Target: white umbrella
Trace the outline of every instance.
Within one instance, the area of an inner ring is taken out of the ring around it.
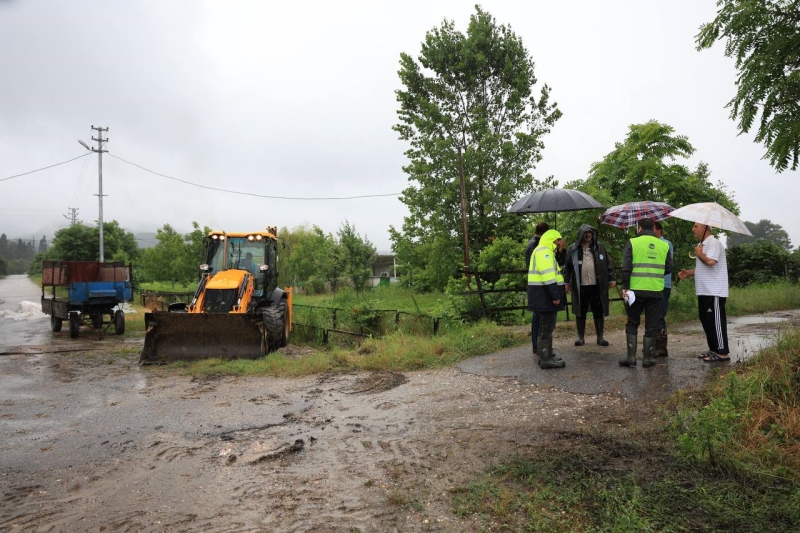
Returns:
[[[700,203],[690,204],[674,210],[669,215],[670,217],[677,218],[694,222],[724,230],[751,236],[752,234],[745,224],[734,214],[716,202]]]

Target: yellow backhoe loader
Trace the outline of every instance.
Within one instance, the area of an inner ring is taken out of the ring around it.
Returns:
[[[258,358],[288,344],[291,330],[292,308],[292,288],[277,288],[277,227],[267,227],[265,231],[246,233],[228,233],[221,231],[212,231],[204,238],[204,250],[200,281],[191,302],[170,304],[168,311],[156,311],[145,314],[146,334],[140,364],[164,363],[217,357],[223,359]]]

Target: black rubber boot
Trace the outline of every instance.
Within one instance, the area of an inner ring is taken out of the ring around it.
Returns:
[[[594,321],[597,338],[597,344],[601,346],[609,346],[609,341],[605,340],[603,335],[604,329],[604,320],[601,316],[601,318],[596,318]]]
[[[643,342],[643,353],[644,353],[642,366],[646,368],[655,365],[655,362],[652,355],[653,349],[656,343],[656,337],[644,337]]]
[[[627,353],[627,357],[618,361],[621,366],[636,367],[637,363],[636,356],[637,346],[638,340],[636,335],[627,334],[626,337]]]
[[[574,343],[575,346],[583,346],[585,343],[584,339],[585,335],[586,317],[576,317],[576,324],[578,335],[578,339]]]
[[[540,339],[538,348],[539,356],[539,365],[541,369],[563,368],[565,364],[564,360],[554,358],[553,354],[552,343],[553,341],[552,338],[545,340]]]
[[[656,338],[655,346],[653,352],[653,357],[668,357],[668,338],[667,329],[662,329],[664,330],[660,330]]]

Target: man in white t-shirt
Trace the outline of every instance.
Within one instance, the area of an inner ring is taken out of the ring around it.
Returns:
[[[696,268],[691,270],[682,269],[679,273],[679,278],[683,280],[694,275],[696,293],[698,300],[699,315],[707,339],[709,350],[702,358],[707,362],[719,362],[730,361],[725,306],[728,295],[728,277],[725,250],[721,242],[712,235],[710,227],[696,222],[692,229],[692,233],[700,243],[694,250],[696,257]]]

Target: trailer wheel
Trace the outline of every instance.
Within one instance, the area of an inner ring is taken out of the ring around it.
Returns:
[[[62,319],[55,316],[56,315],[51,315],[50,321],[51,325],[51,330],[56,333],[60,332],[62,328]]]
[[[289,343],[291,325],[289,319],[287,309],[287,299],[281,299],[278,305],[279,313],[283,326],[283,330],[281,338],[280,347],[286,347]]]
[[[69,314],[69,330],[70,338],[77,338],[79,334],[79,331],[82,319],[80,314],[73,312]]]
[[[114,315],[115,335],[123,335],[125,331],[125,323],[124,312],[121,310],[117,310]]]
[[[95,329],[99,329],[102,328],[103,322],[103,316],[101,312],[98,312],[91,315],[92,325]]]

